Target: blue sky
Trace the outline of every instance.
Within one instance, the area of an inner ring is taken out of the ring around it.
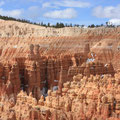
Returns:
[[[82,24],[86,25],[93,24],[105,24],[107,20],[108,21],[112,21],[115,24],[120,24],[120,1],[118,0],[75,0],[0,0],[0,13],[1,15],[10,16],[17,18],[22,18],[36,22],[42,22],[47,23],[49,22],[53,24],[57,22],[71,23],[76,24]]]

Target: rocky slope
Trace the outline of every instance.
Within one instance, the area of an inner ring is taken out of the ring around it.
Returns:
[[[105,119],[115,120],[119,119],[120,113],[119,104],[119,81],[120,77],[119,73],[120,61],[119,63],[120,53],[120,27],[116,28],[107,28],[103,27],[99,28],[63,28],[59,29],[51,28],[46,28],[34,25],[23,23],[16,22],[12,21],[5,21],[1,20],[0,23],[0,104],[0,115],[1,119],[18,120],[22,119],[23,120],[51,120],[78,120],[82,118],[84,120],[90,120],[94,119],[101,120],[107,120]],[[21,112],[21,106],[23,109]],[[57,88],[59,90],[56,92]],[[25,92],[20,92],[22,90]]]
[[[117,56],[119,58],[120,41],[119,43],[120,35],[120,27],[116,28],[107,28],[103,27],[99,28],[69,28],[63,28],[59,29],[51,28],[47,28],[29,24],[12,21],[7,21],[1,20],[0,23],[0,36],[1,34],[0,41],[0,55],[1,60],[11,59],[14,57],[18,57],[18,53],[20,57],[24,56],[28,52],[30,43],[31,44],[39,44],[40,48],[40,54],[43,55],[60,55],[61,53],[68,54],[78,53],[84,50],[84,48],[85,44],[89,43],[91,51],[97,54],[99,60],[105,63],[109,62],[113,62],[114,67],[119,70],[119,59],[116,59]],[[118,60],[117,65],[116,62],[117,60]]]
[[[26,23],[23,23],[14,21],[10,21],[0,20],[0,37],[42,37],[57,36],[57,37],[60,36],[80,36],[80,35],[85,33],[86,34],[90,34],[101,35],[105,34],[103,35],[110,33],[117,32],[118,35],[119,33],[119,28],[103,28],[105,27],[97,28],[86,28],[72,27],[68,27],[56,29],[57,28],[47,27],[43,27],[39,26]]]
[[[99,75],[87,77],[80,74],[79,73],[76,77],[75,75],[72,82],[70,82],[62,83],[62,80],[59,84],[59,89],[58,91],[54,91],[48,90],[48,95],[45,100],[43,96],[37,101],[35,98],[34,99],[31,92],[28,96],[25,92],[22,91],[17,95],[16,99],[15,96],[11,94],[11,96],[2,96],[0,104],[0,118],[3,120],[8,120],[6,119],[13,120],[82,120],[119,120],[120,118],[120,96],[119,92],[120,86],[120,73],[117,73],[114,78],[109,75],[105,75],[102,79]],[[62,88],[60,84],[63,84]]]

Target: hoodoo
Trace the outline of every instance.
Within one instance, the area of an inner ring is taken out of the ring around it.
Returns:
[[[39,26],[26,23],[20,23],[13,21],[6,21],[2,20],[4,21],[0,21],[0,63],[0,119],[3,120],[120,120],[120,72],[119,70],[120,64],[119,60],[120,56],[120,52],[118,48],[119,44],[120,37],[119,30],[120,32],[120,27],[114,28],[103,27],[93,28],[67,27],[58,29],[54,28],[47,28]]]

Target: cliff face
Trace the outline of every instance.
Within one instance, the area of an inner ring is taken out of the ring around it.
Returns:
[[[1,60],[5,58],[7,59],[11,59],[13,57],[18,57],[18,53],[21,57],[23,56],[28,52],[30,43],[31,44],[39,44],[40,46],[40,54],[45,55],[52,55],[50,54],[57,55],[63,53],[69,54],[83,51],[85,44],[89,43],[90,47],[90,49],[98,55],[100,60],[102,60],[102,62],[110,62],[113,60],[114,63],[114,57],[118,55],[119,51],[119,47],[120,41],[119,43],[120,36],[120,32],[119,34],[120,28],[107,28],[103,27],[99,28],[69,28],[63,28],[59,29],[51,28],[47,28],[29,24],[11,21],[5,21],[1,20],[0,23],[0,54],[2,58]],[[102,58],[101,56],[102,53]]]
[[[119,107],[119,93],[118,95],[119,87],[119,74],[118,70],[120,66],[119,57],[120,55],[119,50],[120,28],[89,28],[85,29],[77,28],[64,28],[58,29],[50,28],[46,28],[33,25],[20,23],[12,21],[0,21],[0,36],[1,34],[0,41],[0,97],[1,105],[5,103],[5,106],[0,106],[1,114],[0,112],[1,119],[5,119],[8,118],[12,120],[20,119],[31,120],[38,119],[55,120],[62,119],[61,116],[65,119],[73,120],[77,120],[77,118],[82,118],[83,120],[90,119],[94,119],[98,117],[103,120],[108,118],[112,119],[117,119],[120,114]],[[21,106],[25,109],[20,113]],[[3,117],[8,113],[10,114],[5,118]],[[109,99],[109,93],[113,97]],[[57,93],[54,91],[58,89]],[[20,93],[21,90],[25,91]],[[46,109],[40,109],[41,107]],[[17,108],[19,110],[17,113]],[[60,101],[57,99],[60,98]],[[104,113],[103,115],[100,113]]]

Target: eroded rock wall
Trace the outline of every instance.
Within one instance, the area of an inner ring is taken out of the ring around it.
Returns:
[[[107,28],[103,27],[90,29],[90,28],[85,29],[79,28],[64,28],[60,29],[50,28],[45,28],[43,27],[20,23],[12,21],[0,21],[0,37],[0,104],[0,118],[4,120],[5,119],[16,120],[36,120],[34,119],[43,120],[80,120],[78,119],[87,120],[91,120],[95,119],[100,120],[120,120],[120,101],[119,99],[120,80],[119,66],[120,68],[119,59],[119,44],[120,34],[119,32],[120,28]]]

